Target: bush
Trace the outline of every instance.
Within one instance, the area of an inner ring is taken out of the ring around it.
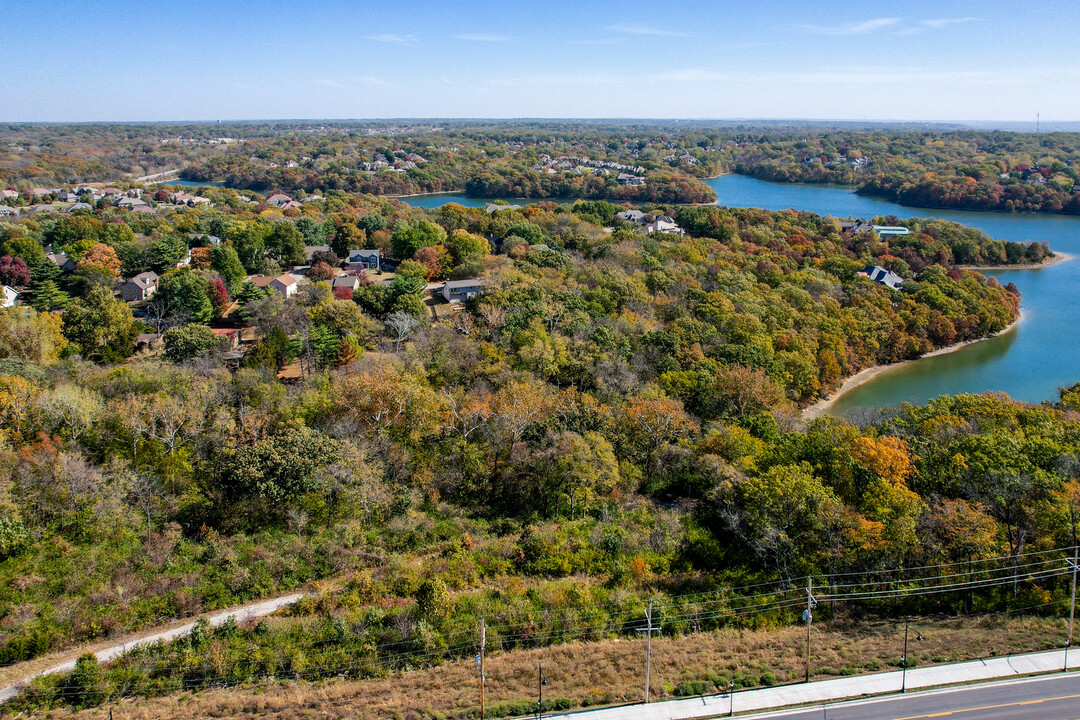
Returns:
[[[23,551],[29,544],[30,540],[29,533],[19,518],[0,517],[0,560],[15,556]]]

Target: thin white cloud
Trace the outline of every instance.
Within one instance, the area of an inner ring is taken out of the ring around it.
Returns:
[[[925,19],[920,21],[920,25],[927,28],[936,29],[952,25],[969,23],[973,22],[977,22],[981,19],[974,17],[959,17],[957,18],[945,18]]]
[[[606,27],[610,31],[633,35],[648,36],[679,37],[688,37],[687,33],[660,28],[649,25],[639,24],[619,24]]]
[[[441,77],[440,80],[444,84],[452,86],[456,85],[457,84],[453,81],[445,77]]]
[[[608,38],[604,39],[593,39],[575,40],[567,41],[567,45],[584,46],[608,46],[621,45],[624,41],[614,38]]]
[[[800,25],[801,29],[815,34],[832,35],[852,35],[863,34],[895,26],[901,22],[901,18],[876,18],[857,23],[846,23],[834,26]]]
[[[482,42],[499,43],[506,42],[511,39],[507,36],[494,34],[478,33],[472,34],[463,34],[455,36],[458,40],[474,42]]]
[[[407,45],[415,45],[418,41],[416,37],[410,34],[404,35],[392,33],[387,33],[383,34],[371,35],[366,36],[366,39],[379,42]]]

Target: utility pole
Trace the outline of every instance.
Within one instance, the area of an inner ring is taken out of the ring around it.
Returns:
[[[481,639],[479,660],[480,658],[480,704],[481,720],[485,720],[486,671],[485,662],[486,636],[486,626],[484,616],[481,617],[480,631]]]
[[[644,629],[638,629],[637,632],[645,632],[647,635],[645,677],[645,703],[649,703],[650,693],[651,661],[651,635],[654,630],[659,631],[663,630],[661,626],[653,626],[652,621],[653,600],[650,600],[645,615],[647,622],[647,627]]]
[[[539,664],[538,677],[538,720],[542,720],[543,704],[542,698],[543,686],[547,685],[547,681],[543,679],[542,663]]]
[[[1077,579],[1077,572],[1080,567],[1080,557],[1077,556],[1080,551],[1080,546],[1074,546],[1074,557],[1071,561],[1065,560],[1071,565],[1072,571],[1072,584],[1068,633],[1065,648],[1064,672],[1068,672],[1068,651],[1072,641],[1075,610]]]
[[[809,683],[810,671],[811,630],[812,610],[816,608],[817,602],[812,593],[812,577],[807,577],[807,605],[802,617],[806,622],[806,649],[805,672],[805,682]]]
[[[905,620],[904,651],[902,658],[903,667],[902,672],[902,682],[901,693],[906,693],[906,677],[908,646],[908,641],[909,621]]]

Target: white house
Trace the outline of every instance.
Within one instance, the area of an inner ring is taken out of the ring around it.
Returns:
[[[17,303],[20,292],[9,286],[5,285],[3,287],[3,299],[1,304],[0,302],[0,307],[7,308],[15,306]]]
[[[883,285],[893,290],[898,290],[900,286],[903,282],[903,278],[895,273],[880,266],[869,266],[862,271],[855,274],[860,276],[864,276],[879,284]]]
[[[281,293],[284,298],[288,299],[294,295],[297,291],[300,278],[287,273],[272,279],[269,286]]]

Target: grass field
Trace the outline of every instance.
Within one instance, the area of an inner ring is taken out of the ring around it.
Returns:
[[[333,680],[317,684],[278,683],[177,695],[153,700],[125,701],[111,707],[114,718],[178,720],[182,718],[358,718],[407,720],[479,717],[479,672],[472,660],[361,681]],[[487,717],[518,717],[535,711],[538,664],[543,663],[546,680],[545,706],[563,709],[639,701],[643,698],[644,640],[613,640],[590,644],[562,646],[488,656]],[[651,699],[715,693],[732,681],[740,688],[802,681],[805,669],[805,629],[797,626],[773,631],[732,630],[653,640]],[[1066,626],[1061,619],[996,617],[983,619],[920,619],[910,624],[910,667],[1061,647]],[[813,628],[810,676],[814,679],[876,672],[900,668],[904,636],[904,623],[848,621]],[[109,705],[89,712],[51,711],[49,718],[107,718]]]

